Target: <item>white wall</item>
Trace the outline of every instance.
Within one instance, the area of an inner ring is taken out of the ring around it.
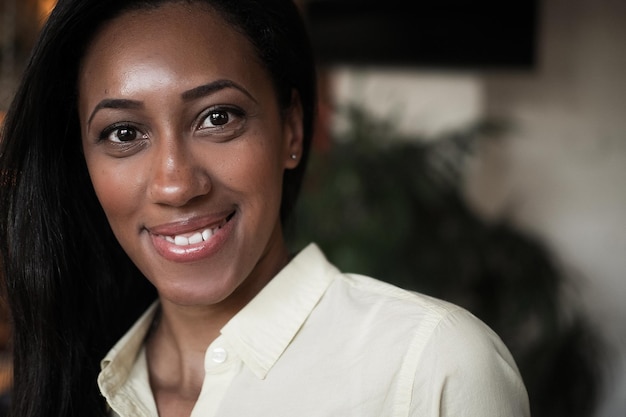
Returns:
[[[448,73],[387,68],[359,68],[343,67],[334,69],[331,74],[331,81],[335,104],[339,110],[344,106],[355,103],[366,108],[374,117],[394,121],[394,128],[401,133],[427,139],[431,138],[448,130],[462,128],[480,118],[484,112],[484,89],[482,79],[473,73]],[[335,127],[341,130],[343,121],[339,116],[335,121]]]

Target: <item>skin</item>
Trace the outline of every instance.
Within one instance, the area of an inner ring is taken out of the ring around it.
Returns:
[[[146,344],[151,384],[160,416],[189,415],[198,396],[204,376],[204,352],[226,322],[250,301],[289,260],[279,218],[283,171],[297,166],[302,144],[302,111],[296,94],[290,108],[281,110],[270,78],[249,41],[206,6],[173,3],[151,10],[128,12],[105,25],[91,43],[82,62],[79,78],[79,108],[84,154],[94,188],[110,224],[122,247],[151,283],[157,288],[162,306],[161,318]],[[165,240],[165,235],[186,235],[224,224],[209,241],[181,248]]]

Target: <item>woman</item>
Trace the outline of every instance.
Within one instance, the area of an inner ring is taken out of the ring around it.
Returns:
[[[494,334],[470,314],[447,303],[412,294],[368,278],[339,273],[313,244],[291,258],[281,231],[297,196],[310,144],[315,96],[315,80],[309,44],[296,8],[289,0],[121,1],[61,0],[45,27],[6,121],[2,147],[2,256],[15,328],[15,380],[13,411],[16,416],[84,416],[89,415],[158,416],[338,416],[504,416],[528,416],[527,396],[510,354]]]

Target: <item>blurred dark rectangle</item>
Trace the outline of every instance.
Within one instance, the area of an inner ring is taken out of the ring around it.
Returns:
[[[496,68],[533,69],[536,59],[539,0],[443,0],[439,1],[361,0],[310,0],[304,4],[316,53],[321,62],[327,64],[352,64],[403,65],[444,68]]]

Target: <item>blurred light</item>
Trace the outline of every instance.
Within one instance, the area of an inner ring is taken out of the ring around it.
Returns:
[[[38,0],[38,13],[42,18],[46,19],[52,11],[56,4],[57,0]]]

